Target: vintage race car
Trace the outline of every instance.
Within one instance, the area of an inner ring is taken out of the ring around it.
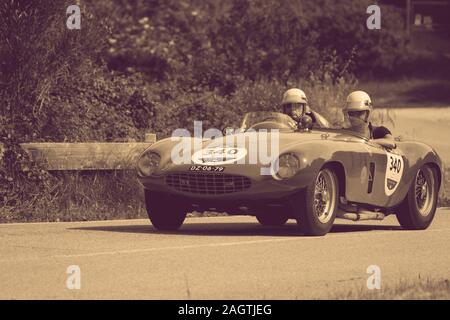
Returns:
[[[355,220],[380,220],[390,214],[395,214],[403,227],[407,229],[424,229],[429,226],[435,215],[439,190],[442,178],[442,163],[437,153],[428,145],[419,142],[398,140],[389,143],[368,139],[353,132],[343,129],[330,128],[327,121],[318,114],[313,115],[315,119],[305,116],[299,125],[287,115],[274,112],[253,112],[245,115],[240,129],[224,136],[205,138],[197,137],[169,138],[158,141],[142,153],[137,162],[138,178],[144,188],[147,211],[153,226],[160,230],[176,230],[181,226],[188,212],[218,211],[230,214],[253,215],[264,226],[282,226],[289,219],[296,219],[300,234],[319,236],[326,234],[331,228],[336,218]]]

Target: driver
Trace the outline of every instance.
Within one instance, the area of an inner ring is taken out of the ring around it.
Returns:
[[[297,88],[293,88],[288,90],[283,94],[283,98],[281,104],[283,113],[291,117],[296,123],[296,128],[301,128],[301,118],[306,115],[310,117],[313,124],[316,124],[320,127],[329,127],[328,121],[322,116],[316,112],[315,112],[309,107],[308,100],[305,93],[301,90]]]
[[[354,131],[371,139],[383,139],[394,140],[390,130],[383,126],[376,127],[369,121],[372,110],[372,104],[370,96],[365,91],[354,91],[348,95],[345,106],[343,110],[344,116],[350,124],[350,127],[345,129]]]
[[[302,116],[310,112],[308,105],[308,101],[306,95],[302,90],[295,88],[287,90],[283,95],[283,98],[281,104],[283,113],[291,117],[298,124]]]

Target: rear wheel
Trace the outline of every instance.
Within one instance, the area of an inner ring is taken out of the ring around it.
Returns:
[[[313,236],[322,236],[328,233],[332,227],[335,219],[338,207],[338,203],[339,187],[336,175],[331,169],[325,167],[320,170],[309,186],[302,192],[296,195],[292,205],[299,229],[306,235]]]
[[[164,231],[173,231],[179,229],[183,223],[186,217],[187,212],[182,203],[176,199],[172,199],[171,197],[166,195],[145,190],[145,199],[147,212],[150,220],[152,224],[156,229]]]
[[[398,208],[396,215],[398,220],[403,228],[411,230],[419,230],[426,229],[431,223],[434,217],[436,211],[438,195],[438,180],[436,170],[427,165],[423,165],[417,172],[406,197]]]
[[[289,219],[285,216],[273,211],[267,211],[256,215],[256,218],[261,225],[266,226],[281,226],[285,224],[288,220]]]

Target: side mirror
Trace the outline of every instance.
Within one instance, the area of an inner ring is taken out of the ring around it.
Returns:
[[[307,115],[305,115],[301,117],[299,121],[299,129],[306,130],[311,130],[313,126],[313,121],[311,117]]]

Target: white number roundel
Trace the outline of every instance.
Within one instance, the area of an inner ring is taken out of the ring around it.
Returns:
[[[386,169],[385,184],[385,193],[389,196],[393,194],[397,188],[401,180],[404,166],[404,162],[403,158],[399,155],[394,154],[386,151],[387,159]]]
[[[233,163],[243,158],[247,155],[247,151],[245,148],[223,147],[212,147],[203,149],[196,152],[192,155],[192,160],[195,164],[210,165],[217,165],[228,164]]]

